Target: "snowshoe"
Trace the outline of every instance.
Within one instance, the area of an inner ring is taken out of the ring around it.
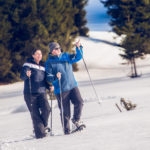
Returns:
[[[74,132],[82,131],[85,127],[86,129],[86,125],[84,124],[83,124],[79,126],[73,130],[72,131],[71,133],[76,133]]]
[[[51,132],[51,129],[49,127],[45,127],[45,133]]]
[[[72,119],[73,127],[71,128],[73,128],[71,133],[77,132],[78,131],[82,131],[85,127],[86,129],[86,125],[82,123],[84,122],[78,121],[74,121],[76,120]]]
[[[137,105],[136,104],[132,104],[132,102],[131,101],[127,101],[123,98],[121,98],[120,101],[121,104],[127,111],[135,109],[135,108]]]

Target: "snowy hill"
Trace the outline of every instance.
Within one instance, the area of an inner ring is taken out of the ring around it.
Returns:
[[[56,150],[62,149],[67,150],[77,150],[75,149],[84,150],[90,150],[94,149],[97,150],[101,149],[106,150],[149,150],[150,146],[150,121],[149,117],[150,109],[150,100],[149,102],[150,95],[149,91],[150,83],[149,60],[144,60],[142,68],[143,74],[142,78],[131,79],[126,76],[129,71],[128,67],[121,65],[122,61],[118,55],[120,51],[116,45],[117,40],[113,40],[114,33],[102,32],[90,32],[91,36],[88,38],[79,37],[84,45],[84,56],[97,92],[99,97],[102,102],[100,105],[98,103],[90,83],[82,61],[79,64],[81,70],[76,75],[77,80],[79,80],[79,87],[85,102],[83,112],[82,119],[85,123],[87,127],[83,132],[70,135],[63,136],[60,121],[59,112],[56,101],[53,110],[53,132],[59,134],[50,138],[50,136],[43,139],[37,140],[29,136],[32,134],[32,124],[29,113],[24,102],[22,93],[23,87],[23,83],[21,82],[9,85],[0,86],[0,150],[45,150],[49,149]],[[114,104],[119,103],[121,97],[132,100],[132,102],[137,104],[137,109],[128,112],[120,106],[123,111],[121,114]]]
[[[82,117],[83,122],[85,123],[87,127],[84,131],[69,135],[62,135],[62,130],[58,107],[56,101],[54,101],[53,114],[53,131],[57,136],[49,136],[43,139],[35,139],[29,135],[33,135],[32,120],[31,122],[30,116],[25,104],[22,91],[23,91],[23,82],[19,82],[14,84],[0,86],[0,150],[49,150],[47,149],[56,150],[150,150],[150,119],[149,117],[150,111],[150,59],[148,55],[145,60],[137,60],[138,72],[143,74],[141,78],[132,79],[127,76],[130,72],[130,66],[121,64],[125,62],[119,55],[121,52],[118,44],[122,39],[111,32],[97,31],[94,30],[89,33],[89,38],[79,37],[84,48],[84,57],[101,104],[98,104],[98,101],[89,81],[88,76],[82,61],[79,62],[80,71],[74,74],[79,82],[79,86],[84,102],[84,107]],[[123,97],[138,105],[136,109],[131,111],[126,111],[120,104],[120,98]],[[121,114],[115,105],[117,102],[122,111]]]

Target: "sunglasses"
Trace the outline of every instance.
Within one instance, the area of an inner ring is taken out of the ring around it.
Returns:
[[[53,50],[57,50],[61,48],[59,47],[60,48],[56,48]]]

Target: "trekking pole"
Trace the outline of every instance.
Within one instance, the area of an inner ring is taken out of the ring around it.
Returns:
[[[29,81],[29,89],[30,99],[30,103],[31,105],[32,97],[31,84],[31,76],[28,77]],[[30,112],[31,110],[31,118],[32,116],[32,106]],[[27,71],[32,71],[30,69]]]
[[[85,61],[82,53],[81,50],[79,50],[83,60],[84,65],[89,77],[91,85],[92,85],[93,89],[99,104],[101,104],[102,100],[101,102],[100,100],[97,93],[92,80],[90,74],[88,70],[88,68]]]
[[[31,100],[31,78],[29,76],[29,86],[30,98]]]
[[[53,114],[52,116],[53,110],[52,112],[53,106],[52,93],[53,92],[49,90],[50,94],[51,106],[51,113],[50,126],[50,131],[51,129],[50,134],[52,136],[54,136],[53,132],[52,123],[53,117],[52,119]]]
[[[31,100],[32,102],[32,97],[31,84],[31,75],[29,78],[29,92],[30,98],[29,96],[30,100],[30,110],[29,110],[31,115],[32,123],[34,129],[33,117],[32,105]],[[34,130],[32,131],[35,132]],[[30,70],[30,69],[29,68],[29,70]]]
[[[121,113],[122,111],[118,105],[119,104],[115,103],[116,106]]]
[[[29,86],[30,98],[31,100],[31,76],[28,76],[29,82]],[[29,68],[27,71],[31,71]]]
[[[62,95],[61,86],[61,79],[59,79],[59,84],[60,92],[60,96],[61,110],[61,114],[62,122],[63,134],[64,132],[64,116],[63,112],[64,114],[63,107]]]

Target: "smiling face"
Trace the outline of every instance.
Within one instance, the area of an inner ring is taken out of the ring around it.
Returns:
[[[54,50],[53,48],[52,55],[57,55],[58,57],[61,53],[61,49],[59,48],[55,48]]]
[[[42,59],[42,54],[41,50],[36,50],[34,54],[31,56],[34,58],[35,62],[39,64],[39,63]]]

